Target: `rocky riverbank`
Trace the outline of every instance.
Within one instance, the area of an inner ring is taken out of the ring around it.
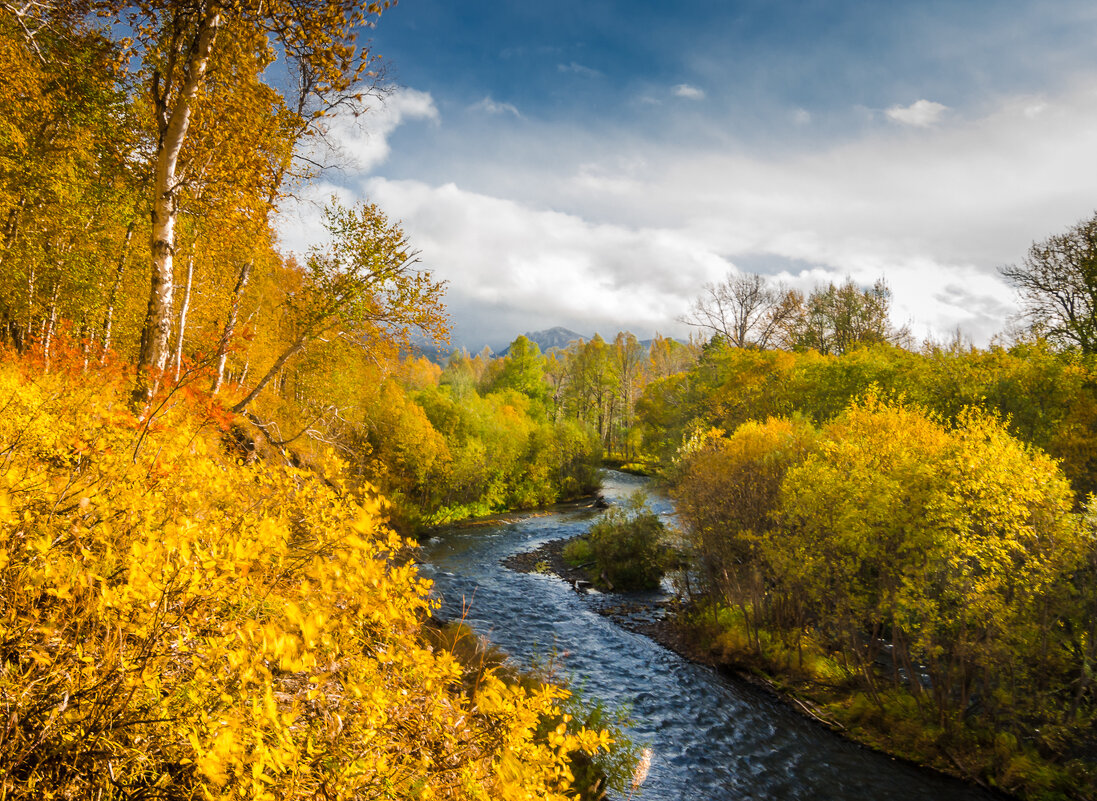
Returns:
[[[676,623],[678,604],[673,600],[661,600],[645,603],[638,603],[627,600],[631,594],[605,594],[607,602],[596,605],[597,611],[627,629],[642,634],[691,661],[735,672],[731,666],[722,665],[711,654],[696,646]],[[570,566],[563,557],[563,551],[570,538],[549,541],[535,550],[514,555],[502,561],[503,566],[516,572],[551,574],[565,581],[579,593],[598,592],[592,589],[586,570]],[[622,598],[621,603],[614,603],[610,599]]]

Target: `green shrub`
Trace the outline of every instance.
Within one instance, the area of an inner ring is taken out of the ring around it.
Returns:
[[[563,548],[562,555],[566,563],[573,568],[580,568],[588,565],[594,561],[592,549],[590,544],[586,538],[575,538],[568,542]]]
[[[624,506],[609,509],[600,520],[592,526],[587,539],[595,564],[594,572],[595,583],[612,590],[635,590],[656,588],[664,573],[667,560],[667,548],[661,543],[666,533],[665,527],[656,514],[648,507],[644,493],[636,492]]]

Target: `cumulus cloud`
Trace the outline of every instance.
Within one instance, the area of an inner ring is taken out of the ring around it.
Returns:
[[[510,114],[517,118],[522,119],[522,115],[514,104],[507,103],[502,103],[495,101],[489,96],[485,96],[484,98],[471,106],[470,109],[484,112],[491,115],[501,115]]]
[[[512,141],[504,159],[495,150],[465,172],[462,183],[363,177],[356,194],[378,201],[394,219],[402,219],[426,266],[450,282],[449,305],[458,318],[458,342],[478,350],[484,343],[501,344],[523,331],[563,324],[582,332],[630,329],[639,334],[685,332],[673,324],[705,282],[721,279],[730,269],[758,270],[802,289],[849,276],[866,286],[882,276],[892,286],[895,323],[912,322],[916,335],[946,338],[959,327],[979,345],[1004,328],[1016,300],[996,268],[1021,259],[1032,241],[1062,230],[1093,211],[1097,172],[1089,132],[1097,129],[1097,94],[1089,85],[1055,96],[1006,98],[980,118],[949,119],[913,138],[894,128],[871,128],[842,143],[800,152],[765,155],[617,139],[600,150],[592,139],[575,140],[553,129],[527,131],[522,145]]]
[[[364,190],[393,216],[399,217],[418,249],[424,266],[450,283],[447,302],[452,308],[477,309],[476,319],[457,320],[457,342],[467,345],[469,336],[495,344],[507,343],[516,333],[557,325],[612,334],[622,327],[646,334],[671,328],[699,284],[712,272],[728,269],[726,261],[672,231],[593,223],[576,216],[464,190],[451,183],[436,187],[417,181],[394,181],[378,178],[367,181]],[[523,321],[519,329],[512,328],[516,319]]]
[[[884,112],[888,118],[899,123],[916,127],[930,127],[939,122],[948,107],[942,104],[924,99],[921,99],[906,107],[896,105],[889,108]]]
[[[672,91],[675,96],[692,100],[700,100],[704,98],[705,94],[704,90],[688,84],[683,83],[675,86]]]
[[[439,123],[439,114],[431,94],[411,89],[400,89],[378,99],[360,116],[338,115],[329,119],[325,137],[315,142],[306,155],[315,162],[331,167],[322,179],[308,184],[301,193],[284,204],[278,219],[278,234],[285,250],[300,254],[321,240],[325,234],[321,221],[321,208],[334,197],[347,206],[361,196],[358,187],[335,182],[338,176],[351,176],[355,185],[386,161],[391,153],[390,137],[400,125],[417,120]]]

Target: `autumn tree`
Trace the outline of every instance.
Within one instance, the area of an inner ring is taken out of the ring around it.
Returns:
[[[1021,318],[1032,330],[1060,347],[1077,349],[1084,354],[1097,353],[1097,213],[1092,218],[1080,221],[1065,232],[1034,243],[1020,265],[1010,265],[1000,268],[1001,273],[1018,291],[1022,304]]]
[[[102,253],[113,250],[134,218],[136,185],[130,163],[141,144],[132,124],[132,104],[127,101],[119,47],[78,18],[52,18],[33,28],[33,41],[19,33],[19,14],[0,6],[0,143],[0,316],[6,336],[20,349],[37,340],[48,358],[50,339],[62,319],[73,321],[86,336],[94,334],[104,306]],[[29,15],[33,3],[20,10]]]
[[[858,345],[886,342],[898,345],[906,344],[911,339],[907,327],[895,328],[890,320],[891,291],[883,280],[878,280],[869,289],[862,289],[849,278],[840,287],[833,284],[814,290],[805,300],[794,295],[790,300],[793,306],[788,319],[788,346],[801,349],[813,349],[822,354],[842,354]]]
[[[815,447],[818,436],[814,429],[803,421],[772,418],[763,423],[751,421],[740,426],[728,437],[718,429],[696,431],[680,451],[674,493],[705,589],[716,602],[734,605],[740,610],[755,650],[761,648],[760,633],[765,625],[784,625],[794,630],[802,627],[806,610],[796,602],[782,605],[766,604],[767,582],[773,577],[759,547],[763,537],[775,529],[781,486],[788,469],[802,461]],[[780,612],[785,619],[772,619]]]
[[[132,32],[141,58],[156,130],[152,167],[151,286],[137,370],[134,398],[138,405],[148,399],[153,388],[149,375],[164,369],[168,356],[175,277],[173,268],[183,155],[189,131],[218,48],[243,43],[258,55],[270,53],[272,48],[286,60],[282,73],[296,80],[294,112],[304,121],[315,119],[337,105],[351,102],[359,94],[355,88],[366,75],[373,60],[368,48],[358,45],[358,37],[390,3],[313,0],[273,0],[228,4],[215,0],[192,0],[188,2],[124,4],[103,0],[96,10],[119,21]]]
[[[191,276],[195,269],[205,290],[205,309],[201,309],[207,340],[197,349],[211,355],[215,366],[214,393],[220,389],[247,291],[256,270],[276,250],[270,218],[293,170],[294,155],[304,122],[290,107],[286,97],[262,80],[274,58],[274,50],[263,50],[242,37],[230,37],[213,54],[208,78],[198,97],[187,142],[181,154],[179,213],[193,221],[188,242],[176,251],[186,255],[186,280],[178,322],[175,326],[173,359],[177,373],[183,352],[184,315],[191,293]],[[179,280],[184,273],[181,265],[176,270]]]
[[[683,343],[656,333],[648,349],[648,363],[645,367],[654,378],[665,378],[688,369],[696,362],[700,354],[700,346],[691,338],[690,343]]]
[[[289,290],[282,301],[281,316],[288,329],[288,343],[247,395],[233,406],[233,411],[243,412],[291,358],[316,342],[333,337],[347,339],[366,349],[386,343],[407,343],[413,330],[434,338],[445,338],[447,325],[441,298],[445,287],[427,272],[414,269],[418,258],[398,224],[390,223],[377,206],[365,203],[350,209],[333,202],[325,211],[324,222],[332,240],[326,245],[313,247],[299,273],[299,284]]]

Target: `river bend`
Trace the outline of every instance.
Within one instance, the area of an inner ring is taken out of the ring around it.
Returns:
[[[444,602],[440,617],[451,619],[463,616],[471,627],[526,666],[553,657],[556,665],[588,697],[630,709],[630,735],[637,744],[653,748],[652,766],[640,797],[648,801],[692,801],[813,799],[820,801],[892,799],[899,801],[986,801],[994,796],[954,780],[898,762],[855,745],[795,713],[759,689],[729,680],[710,668],[690,663],[645,637],[623,629],[596,612],[599,595],[581,596],[555,576],[511,572],[499,563],[509,555],[534,549],[548,541],[582,534],[599,512],[583,509],[561,509],[546,515],[514,516],[496,524],[439,531],[423,547],[423,573],[435,581],[435,593]],[[605,476],[604,495],[617,503],[647,481],[612,471]],[[662,516],[674,513],[667,497],[653,494],[650,503]]]

